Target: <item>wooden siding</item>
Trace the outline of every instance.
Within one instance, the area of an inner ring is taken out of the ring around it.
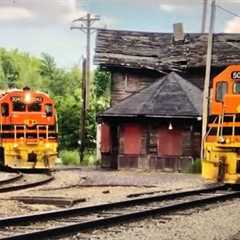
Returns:
[[[127,97],[128,97],[146,87],[150,86],[157,78],[156,76],[150,76],[146,74],[137,73],[125,72],[113,72],[112,75],[112,79],[111,100],[111,105],[113,106],[115,105]]]

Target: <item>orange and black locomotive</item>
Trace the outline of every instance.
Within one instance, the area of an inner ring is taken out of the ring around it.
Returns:
[[[204,157],[202,163],[202,174],[205,179],[217,182],[221,182],[233,184],[240,184],[240,65],[231,65],[213,79],[212,93],[210,99],[210,115],[208,121],[208,132],[204,139]]]
[[[16,89],[7,90],[0,93],[0,107],[1,111],[0,116],[0,165],[20,169],[46,169],[54,167],[55,161],[57,157],[58,138],[57,135],[57,116],[53,100],[45,93],[36,91],[32,91],[27,87],[22,90]]]

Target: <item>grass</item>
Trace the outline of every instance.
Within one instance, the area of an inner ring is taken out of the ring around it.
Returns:
[[[201,159],[195,159],[192,164],[189,170],[190,173],[194,173],[198,174],[201,173],[201,169],[202,167],[201,163]]]
[[[79,165],[80,163],[80,159],[78,151],[74,150],[64,150],[60,152],[60,156],[62,164],[65,165]]]
[[[96,159],[96,154],[95,149],[89,149],[85,151],[84,156],[83,162],[80,162],[79,150],[62,150],[60,153],[60,158],[63,165],[73,165],[80,166],[78,165],[89,166],[93,166],[97,164]]]

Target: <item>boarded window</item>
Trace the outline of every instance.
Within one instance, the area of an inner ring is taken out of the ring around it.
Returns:
[[[122,127],[123,153],[126,154],[130,154],[134,155],[135,154],[137,155],[141,153],[141,144],[143,132],[143,130],[141,127],[141,126],[134,124],[127,124]]]
[[[101,152],[104,153],[109,153],[111,149],[111,143],[110,128],[107,124],[103,123],[101,125]]]
[[[159,131],[158,150],[158,156],[162,157],[165,156],[178,156],[182,155],[183,149],[183,136],[181,131],[176,129],[170,130],[167,129],[167,127],[165,128],[161,128]]]

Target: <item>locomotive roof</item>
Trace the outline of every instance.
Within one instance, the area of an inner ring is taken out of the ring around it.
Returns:
[[[24,92],[24,91],[23,89],[11,88],[13,89],[0,90],[0,97],[2,97],[10,93],[17,92]],[[48,94],[45,93],[40,91],[35,91],[31,90],[29,91],[37,94],[39,94],[44,95],[48,97],[49,97]]]
[[[175,118],[180,117],[193,118],[198,117],[202,115],[202,94],[201,90],[188,81],[184,79],[176,73],[172,72],[171,73],[156,81],[151,86],[144,89],[138,93],[130,96],[125,99],[118,104],[107,110],[103,113],[98,115],[100,117],[130,117],[140,116],[151,117],[173,117]]]
[[[147,69],[165,73],[173,71],[182,71],[189,68],[200,67],[205,67],[207,47],[207,34],[195,33],[186,33],[183,41],[174,41],[174,33],[165,33],[130,31],[114,30],[98,29],[96,41],[95,59],[95,64],[108,68],[120,67],[140,69]],[[235,64],[240,62],[239,47],[240,49],[240,34],[228,34],[223,33],[219,34],[214,34],[213,55],[212,67],[224,67],[231,64]]]

